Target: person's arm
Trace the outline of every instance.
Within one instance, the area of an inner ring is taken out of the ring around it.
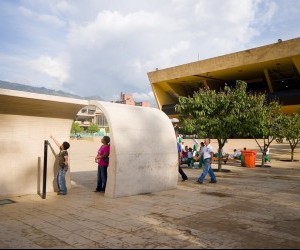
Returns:
[[[69,155],[65,155],[64,158],[65,162],[64,160],[65,166],[67,166],[69,165],[68,156]]]
[[[214,153],[213,150],[210,146],[209,151],[211,152],[209,152],[211,156],[210,160],[211,158],[211,165],[213,162]]]
[[[199,156],[194,158],[196,158],[196,161],[198,161],[202,158],[200,157],[203,157],[203,153],[204,154],[202,150],[199,152]]]
[[[101,154],[98,153],[96,157],[95,156],[95,161],[97,161],[97,160],[105,158],[109,156],[110,152],[108,149],[107,151],[106,151]]]
[[[54,141],[56,145],[60,148],[61,145],[59,143],[51,134],[50,138]]]

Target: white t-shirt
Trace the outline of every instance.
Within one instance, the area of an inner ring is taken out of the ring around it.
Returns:
[[[233,155],[235,157],[240,157],[241,156],[241,152],[240,151],[236,151]]]
[[[213,151],[213,147],[209,144],[208,146],[204,146],[202,153],[203,151],[203,157],[204,159],[208,159],[211,158],[211,153],[215,152]]]
[[[188,158],[193,158],[193,152],[190,152],[189,150],[188,154]]]

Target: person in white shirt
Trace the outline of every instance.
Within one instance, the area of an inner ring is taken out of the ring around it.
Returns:
[[[211,166],[214,152],[213,153],[213,148],[210,144],[210,139],[206,138],[208,139],[205,139],[205,146],[202,151],[200,157],[200,159],[203,155],[204,162],[204,166],[203,171],[199,178],[198,177],[197,183],[202,184],[203,184],[204,181],[207,174],[209,174],[211,179],[210,182],[211,183],[217,183],[217,180],[215,175]]]
[[[266,143],[264,147],[265,153],[265,158],[264,156],[265,162],[271,162],[270,157],[270,148]]]
[[[236,159],[241,160],[241,158],[242,154],[240,150],[234,149],[234,152],[232,156],[232,159]]]

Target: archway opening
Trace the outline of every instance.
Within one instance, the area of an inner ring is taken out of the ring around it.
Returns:
[[[95,161],[95,157],[102,144],[101,141],[104,136],[110,136],[110,128],[106,116],[99,106],[95,105],[89,105],[80,109],[75,118],[70,131],[70,169],[70,175],[72,188],[83,187],[92,191],[96,189],[97,183],[98,165]]]

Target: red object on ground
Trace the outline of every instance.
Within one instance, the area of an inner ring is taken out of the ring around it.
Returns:
[[[247,151],[241,151],[241,152],[243,156],[245,166],[249,168],[255,168],[256,164],[256,162],[257,152],[255,151],[249,150],[245,150]]]

